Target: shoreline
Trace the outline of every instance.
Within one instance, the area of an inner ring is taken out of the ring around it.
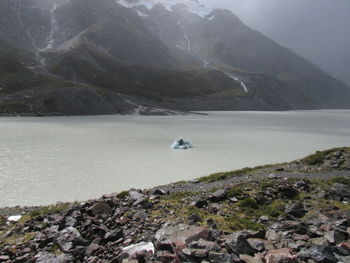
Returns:
[[[350,261],[350,147],[342,147],[319,152],[294,162],[263,166],[224,173],[219,173],[185,182],[179,182],[144,190],[132,189],[123,192],[104,195],[97,199],[74,203],[59,203],[55,205],[26,208],[0,208],[0,262],[24,262],[33,263],[56,262],[122,263],[153,262],[171,263],[176,262],[204,262],[217,263],[234,262],[238,263],[303,262],[327,262],[334,263]]]
[[[321,151],[317,151],[317,153],[291,162],[264,165],[251,168],[248,167],[233,171],[216,173],[187,181],[180,181],[167,184],[154,186],[143,189],[137,189],[140,191],[152,191],[158,189],[164,189],[164,191],[171,193],[204,190],[210,190],[214,188],[219,188],[223,187],[227,184],[236,183],[241,183],[242,181],[254,179],[268,179],[270,174],[274,174],[278,178],[302,178],[323,179],[327,180],[335,176],[350,176],[350,155],[348,167],[344,170],[335,170],[328,167],[323,171],[318,167],[311,167],[303,166],[303,161],[315,155],[319,152],[324,152],[344,150],[350,152],[350,147],[339,147]],[[67,201],[57,201],[50,204],[27,206],[18,205],[7,207],[0,207],[0,215],[13,215],[16,213],[6,214],[3,213],[4,210],[11,210],[24,212],[28,212],[45,207],[55,206],[56,204],[63,205],[76,204],[97,199],[93,197],[87,200]],[[118,193],[111,193],[106,195],[120,194]],[[123,190],[122,193],[131,190]]]
[[[156,117],[167,116],[189,116],[202,115],[204,116],[209,115],[208,112],[270,112],[268,113],[275,112],[303,112],[316,111],[314,112],[321,111],[350,111],[350,108],[341,108],[339,109],[335,108],[330,109],[299,109],[277,110],[254,110],[250,109],[246,110],[213,110],[201,111],[177,112],[180,114],[142,114],[136,115],[131,113],[121,114],[117,114],[113,113],[109,114],[83,115],[66,115],[58,113],[47,113],[43,114],[39,113],[23,113],[19,114],[15,113],[11,114],[0,113],[0,118],[5,117],[35,117],[39,118],[52,117],[88,117],[111,116],[152,116]]]

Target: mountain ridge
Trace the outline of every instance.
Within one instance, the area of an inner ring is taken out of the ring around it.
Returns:
[[[131,4],[128,8],[113,0],[103,0],[98,2],[93,0],[53,0],[48,2],[39,0],[5,0],[0,3],[4,20],[0,18],[0,27],[8,29],[0,32],[0,56],[11,57],[10,52],[4,47],[9,46],[17,55],[17,61],[30,71],[26,73],[32,77],[42,76],[52,82],[65,83],[65,91],[68,87],[101,92],[117,98],[115,107],[119,108],[118,112],[107,110],[103,113],[129,113],[133,106],[122,100],[118,94],[122,94],[134,97],[134,104],[146,98],[154,106],[181,111],[208,110],[276,110],[329,108],[350,108],[350,90],[344,83],[334,79],[311,63],[243,24],[239,18],[229,11],[217,9],[196,14],[177,1],[171,8],[162,5],[157,1],[144,1],[155,5],[149,6]],[[9,86],[14,87],[15,83],[7,84],[6,74],[2,73],[0,84],[7,93],[0,97],[0,103],[5,105],[11,92]],[[44,107],[42,102],[35,110],[39,113],[47,113],[51,110]],[[67,95],[61,89],[58,100],[63,102]],[[78,114],[66,110],[58,109],[64,115]],[[30,97],[30,93],[22,89],[23,96]],[[10,22],[6,20],[6,13],[12,15]],[[193,5],[203,8],[198,1]],[[41,84],[38,89],[45,89],[45,84]],[[94,114],[94,110],[90,109],[88,114]],[[87,106],[82,103],[78,108]],[[81,108],[80,112],[84,114],[85,110]],[[12,113],[30,113],[16,111]],[[79,94],[75,94],[79,101]]]

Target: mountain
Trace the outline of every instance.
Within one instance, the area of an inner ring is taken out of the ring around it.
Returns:
[[[271,110],[337,108],[350,108],[350,89],[343,83],[333,78],[303,58],[280,46],[260,33],[244,25],[239,18],[229,11],[220,9],[210,10],[195,0],[179,1],[139,0],[0,0],[0,114],[48,114],[69,115],[131,113],[152,114],[172,114],[177,111],[212,110]]]
[[[350,30],[349,26],[350,22],[349,12],[350,8],[350,1],[337,0],[333,1],[325,0],[312,1],[298,0],[286,0],[282,1],[276,0],[252,0],[248,1],[240,0],[224,0],[220,1],[206,0],[200,0],[209,5],[220,5],[232,10],[250,26],[265,34],[284,46],[289,48],[311,61],[335,77],[350,85]]]

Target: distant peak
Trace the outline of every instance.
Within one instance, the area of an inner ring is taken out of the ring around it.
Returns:
[[[172,11],[174,7],[178,7],[180,6],[190,12],[199,16],[204,17],[210,13],[213,10],[208,8],[198,0],[115,0],[117,3],[129,8],[131,8],[135,6],[142,5],[148,8],[149,9],[151,9],[156,5],[162,4],[168,11]]]

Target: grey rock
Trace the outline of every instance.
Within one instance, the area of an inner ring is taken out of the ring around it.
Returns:
[[[101,247],[98,244],[94,243],[93,243],[91,244],[86,248],[85,253],[86,256],[90,256]]]
[[[156,259],[158,262],[162,262],[166,263],[167,262],[180,262],[178,256],[168,251],[157,251],[156,255]]]
[[[45,252],[41,253],[40,252],[37,256],[36,254],[36,263],[67,263],[72,262],[72,257],[68,255],[64,254],[59,255],[57,256],[53,254]]]
[[[134,214],[134,219],[139,220],[143,220],[149,217],[149,215],[145,210],[141,210],[137,212]]]
[[[263,263],[263,261],[261,259],[247,255],[240,255],[240,258],[243,262],[248,263]]]
[[[209,200],[215,202],[219,202],[225,199],[226,199],[227,193],[226,191],[221,189],[216,191],[210,195]]]
[[[313,238],[308,241],[308,243],[312,245],[316,245],[327,246],[329,244],[326,238],[322,237],[317,237],[319,238]]]
[[[67,252],[69,252],[75,245],[86,244],[87,244],[87,240],[84,239],[76,228],[72,227],[69,227],[61,231],[60,235],[57,240],[58,245],[61,247],[62,251]]]
[[[266,239],[272,241],[276,241],[280,239],[280,235],[277,233],[278,232],[272,229],[268,229],[266,233]]]
[[[107,241],[116,241],[122,238],[123,238],[123,230],[119,229],[114,230],[110,231],[105,234],[104,239]]]
[[[233,262],[232,257],[230,254],[226,253],[209,252],[209,256],[208,257],[211,263],[229,263]]]
[[[304,205],[300,202],[298,202],[296,203],[286,207],[285,212],[287,214],[289,214],[296,217],[301,217],[305,215],[306,211]]]
[[[197,240],[199,241],[193,241],[189,246],[190,248],[199,249],[204,249],[210,251],[215,251],[217,252],[221,250],[220,246],[213,242],[202,239]]]
[[[202,218],[197,214],[191,214],[188,218],[188,222],[191,224],[195,224],[199,222],[202,222]]]
[[[131,245],[127,247],[123,248],[123,253],[125,253],[131,256],[143,253],[143,252],[152,253],[152,255],[155,251],[155,248],[153,243],[151,242],[142,242],[140,243]]]
[[[341,201],[344,199],[350,199],[350,186],[338,183],[335,183],[329,190],[327,196],[332,199],[336,200]]]
[[[335,230],[327,232],[324,237],[327,239],[329,243],[334,244],[338,244],[344,241],[348,240],[349,236],[349,234],[347,232],[340,229],[335,229]]]
[[[0,262],[2,262],[10,260],[10,257],[6,255],[1,255],[0,258]]]
[[[95,204],[89,209],[93,214],[94,215],[98,215],[102,214],[111,215],[113,212],[111,207],[105,202],[99,202]]]
[[[201,239],[208,240],[209,236],[209,229],[199,226],[192,226],[184,224],[176,224],[178,225],[173,225],[165,227],[157,231],[154,237],[156,247],[160,248],[161,247],[169,247],[169,246],[173,248],[182,249],[188,246],[192,242]]]
[[[254,255],[255,249],[251,246],[247,240],[248,238],[252,238],[264,236],[264,235],[258,233],[260,232],[242,231],[237,231],[239,232],[235,232],[228,236],[226,243],[225,243],[228,249],[234,253],[239,254],[241,254]]]
[[[187,256],[193,257],[197,259],[202,259],[206,258],[209,252],[208,250],[204,249],[198,249],[188,248],[184,248],[183,250],[182,248],[182,253]]]
[[[248,238],[247,240],[250,246],[255,250],[259,252],[261,252],[265,250],[265,242],[266,240],[254,238]]]
[[[136,201],[140,199],[144,198],[144,195],[138,191],[136,190],[133,190],[129,191],[129,196],[131,200]]]
[[[200,199],[195,201],[195,202],[192,204],[198,208],[202,208],[208,205],[208,203],[206,199],[202,198]]]
[[[328,248],[330,247],[322,246],[312,246],[310,250],[310,257],[314,260],[319,263],[337,263],[338,261],[334,255],[332,249]]]
[[[289,198],[293,198],[297,196],[298,194],[300,192],[292,187],[288,186],[282,186],[284,187],[280,187],[278,190],[281,196],[282,197]]]
[[[280,248],[282,249],[272,250],[268,251],[268,252],[265,257],[266,263],[295,263],[297,262],[296,257],[292,255],[290,250],[287,248]]]
[[[337,250],[338,254],[345,256],[350,256],[350,241],[346,241],[348,242],[344,242],[340,244],[336,247],[336,252]]]
[[[164,190],[160,189],[155,189],[152,193],[152,195],[166,195],[166,192]]]

